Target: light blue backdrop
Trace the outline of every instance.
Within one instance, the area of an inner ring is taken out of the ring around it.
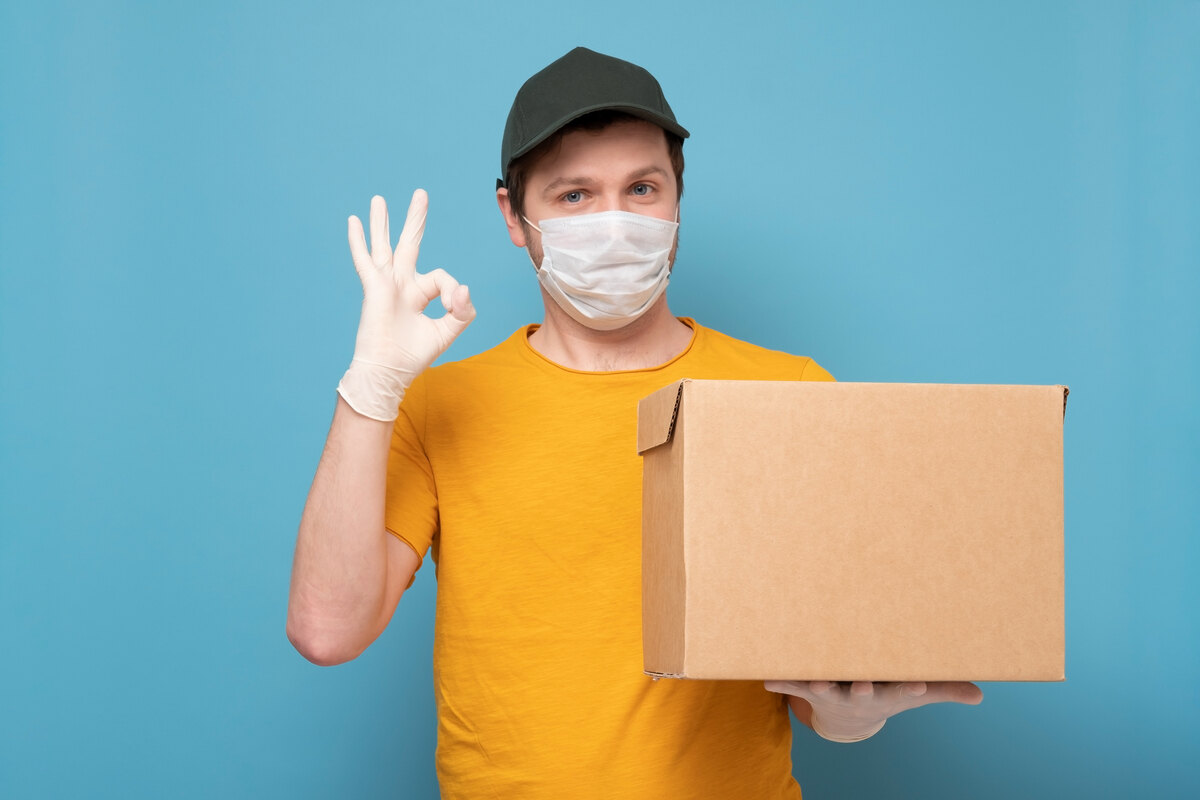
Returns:
[[[505,236],[492,199],[504,113],[523,78],[579,43],[645,64],[660,78],[691,139],[673,310],[767,346],[812,355],[843,380],[1066,383],[1073,389],[1066,419],[1068,682],[988,685],[982,707],[926,709],[895,720],[880,737],[853,748],[798,735],[794,761],[809,797],[1190,797],[1199,794],[1198,486],[1200,326],[1200,2],[548,3],[496,3],[2,3],[0,14],[0,797],[436,797],[431,674],[433,574],[421,574],[384,637],[355,663],[328,670],[309,665],[290,649],[283,631],[293,535],[352,345],[360,291],[345,248],[345,219],[378,191],[399,204],[419,185],[433,198],[422,267],[444,266],[472,287],[480,317],[449,353],[456,359],[485,348],[540,313],[531,267]]]

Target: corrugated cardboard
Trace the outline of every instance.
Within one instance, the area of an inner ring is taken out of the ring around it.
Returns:
[[[643,539],[644,669],[653,676],[717,679],[1053,681],[1065,678],[1062,432],[1066,387],[683,380],[645,398],[639,405],[638,449],[644,456]]]

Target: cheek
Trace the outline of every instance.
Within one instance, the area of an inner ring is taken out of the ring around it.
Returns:
[[[543,251],[541,245],[540,234],[534,229],[525,226],[526,233],[525,238],[527,252],[530,258],[535,270],[540,268],[543,256]]]

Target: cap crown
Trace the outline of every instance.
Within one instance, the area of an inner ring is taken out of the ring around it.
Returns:
[[[501,180],[505,177],[512,161],[530,151],[572,120],[599,110],[619,110],[651,122],[686,139],[689,132],[678,124],[657,80],[646,70],[634,64],[578,46],[528,79],[518,92],[507,119],[501,148]]]

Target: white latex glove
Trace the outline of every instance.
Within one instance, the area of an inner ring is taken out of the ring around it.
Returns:
[[[826,681],[795,682],[791,681],[768,681],[765,685],[768,690],[803,698],[812,706],[810,725],[817,734],[828,740],[838,742],[856,742],[869,738],[882,729],[888,718],[906,710],[938,702],[954,702],[974,705],[982,701],[982,691],[970,682],[929,682],[877,683],[858,681],[849,684]]]
[[[393,252],[386,204],[381,196],[372,197],[370,217],[371,248],[368,252],[361,220],[352,214],[348,221],[348,237],[353,263],[361,281],[364,295],[353,360],[337,391],[356,412],[379,421],[394,421],[404,392],[418,374],[431,364],[476,316],[467,288],[440,268],[422,275],[415,270],[429,202],[426,193],[418,188],[413,195],[402,232]],[[434,320],[423,313],[430,301],[439,296],[447,313]]]

